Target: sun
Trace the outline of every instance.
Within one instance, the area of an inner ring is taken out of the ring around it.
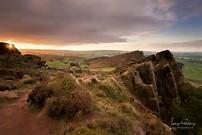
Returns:
[[[13,45],[11,44],[9,44],[8,47],[9,50],[12,50],[13,49]]]

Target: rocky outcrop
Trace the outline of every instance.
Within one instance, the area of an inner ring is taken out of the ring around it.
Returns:
[[[0,79],[5,80],[18,80],[22,79],[25,74],[31,74],[30,69],[34,69],[39,68],[46,66],[46,62],[41,59],[40,57],[33,55],[22,55],[20,51],[13,45],[12,45],[5,43],[0,42]],[[10,83],[6,84],[0,82],[0,90],[9,90],[14,88]],[[30,79],[29,81],[26,82],[30,82]]]
[[[16,55],[20,55],[21,53],[14,45],[3,42],[0,42],[0,55],[7,55],[11,54],[11,55],[15,54]]]
[[[138,100],[139,100],[148,108],[154,112],[161,117],[164,121],[168,123],[172,114],[172,110],[171,110],[173,102],[174,102],[177,97],[180,90],[182,90],[185,84],[184,79],[184,77],[181,70],[175,60],[173,55],[170,51],[166,50],[158,53],[156,55],[152,55],[147,57],[140,61],[136,62],[132,62],[127,65],[124,66],[117,69],[116,71],[120,76],[124,83]]]
[[[39,67],[45,67],[46,66],[46,62],[44,61],[42,61],[41,57],[33,55],[27,54],[28,55],[23,55],[23,61],[25,62],[29,65],[31,65]]]
[[[23,67],[41,67],[45,66],[46,61],[42,61],[40,57],[33,55],[21,55],[21,52],[13,45],[6,43],[0,42],[0,68],[10,68],[8,69]]]

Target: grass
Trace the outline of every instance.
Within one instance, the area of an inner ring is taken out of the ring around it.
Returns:
[[[67,64],[61,61],[50,61],[48,62],[47,63],[48,67],[58,69],[68,69],[70,67],[69,63]]]
[[[202,81],[202,64],[197,64],[193,63],[195,64],[187,63],[186,64],[186,65],[183,71],[184,71],[186,78],[195,80],[199,80]]]
[[[90,71],[99,72],[110,72],[116,69],[112,67],[108,68],[98,68],[90,69]]]
[[[196,88],[191,90],[190,99],[188,103],[186,103],[179,105],[174,105],[173,111],[174,115],[175,116],[173,116],[175,120],[180,121],[185,120],[183,119],[188,119],[192,122],[196,123],[196,126],[192,129],[182,129],[184,130],[178,129],[176,132],[177,135],[184,135],[185,131],[188,134],[195,134],[197,135],[201,133],[202,129],[202,110],[202,88]]]
[[[178,63],[179,62],[182,62],[185,66],[184,65],[183,72],[184,74],[186,79],[191,82],[194,86],[198,86],[197,87],[202,85],[202,64],[201,60],[198,60],[198,61],[194,59],[193,59],[177,58]]]

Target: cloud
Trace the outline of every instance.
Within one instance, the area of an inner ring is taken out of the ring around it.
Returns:
[[[191,40],[193,41],[179,42],[168,43],[166,44],[167,43],[162,44],[158,44],[152,45],[154,48],[158,48],[158,50],[162,50],[167,49],[177,52],[177,51],[182,52],[180,51],[187,52],[202,52],[202,40]]]
[[[201,16],[202,14],[202,4],[201,0],[159,0],[159,2],[162,8],[166,9],[167,12],[171,14],[171,13],[175,15],[176,18],[181,19],[187,19],[192,16]]]
[[[103,1],[97,0],[50,0],[28,0],[17,0],[13,1],[9,0],[1,0],[0,9],[1,9],[0,16],[0,34],[2,38],[8,38],[21,41],[28,42],[35,42],[53,44],[57,43],[61,44],[76,43],[80,44],[87,43],[101,43],[120,42],[124,42],[127,40],[126,36],[134,36],[142,33],[155,31],[167,24],[167,22],[161,18],[157,16],[153,11],[155,7],[154,3],[149,0],[102,0]]]
[[[127,37],[139,35],[156,31],[166,26],[176,19],[176,12],[180,12],[177,15],[181,16],[187,9],[182,6],[189,2],[190,0],[114,0],[45,0],[1,0],[0,9],[0,34],[1,38],[8,38],[16,41],[23,42],[50,44],[62,44],[60,45],[69,44],[101,43],[122,42],[127,42]],[[200,8],[195,9],[192,10],[200,10]],[[197,4],[193,5],[198,7]],[[185,1],[185,4],[181,3]]]

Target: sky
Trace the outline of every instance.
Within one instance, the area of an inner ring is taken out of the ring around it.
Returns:
[[[134,50],[157,51],[168,49],[172,51],[202,51],[202,0],[56,0],[0,0],[0,41],[4,41],[15,44],[19,49],[42,49],[93,50],[125,50],[130,51]]]

